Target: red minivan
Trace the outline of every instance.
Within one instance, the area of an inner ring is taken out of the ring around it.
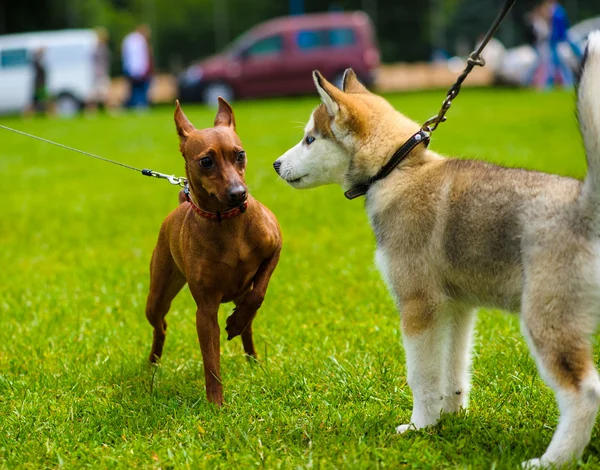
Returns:
[[[239,98],[278,96],[312,93],[314,89],[311,72],[317,69],[339,86],[345,69],[351,66],[362,81],[368,86],[372,84],[380,59],[372,24],[368,16],[363,12],[340,13],[336,12],[277,18],[258,25],[243,35],[223,52],[191,66],[180,75],[178,82],[180,99],[184,101],[201,101],[207,104],[214,104],[219,95],[230,101]]]

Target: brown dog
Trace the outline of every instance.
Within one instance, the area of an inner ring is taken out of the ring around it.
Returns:
[[[263,301],[270,278],[278,262],[282,245],[281,233],[275,216],[265,207],[249,195],[244,179],[246,155],[235,131],[235,119],[232,109],[226,101],[219,97],[219,107],[213,128],[197,130],[186,117],[177,102],[174,118],[180,141],[180,150],[185,160],[189,190],[180,194],[180,204],[163,222],[151,263],[151,280],[145,315],[154,329],[154,337],[149,360],[154,363],[161,357],[167,328],[165,317],[175,296],[187,282],[197,305],[196,324],[204,366],[207,398],[218,406],[224,402],[220,374],[220,333],[217,316],[220,303],[233,301],[237,307],[227,321],[228,340],[241,334],[245,354],[256,357],[252,336],[252,322]]]

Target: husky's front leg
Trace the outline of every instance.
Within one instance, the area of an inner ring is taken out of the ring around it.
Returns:
[[[452,305],[448,310],[448,331],[449,335],[447,352],[443,356],[446,361],[442,366],[445,370],[446,380],[443,390],[444,399],[443,408],[445,413],[457,413],[461,408],[466,409],[468,402],[468,397],[470,389],[470,356],[475,318],[475,310],[461,305]]]
[[[396,432],[402,433],[410,429],[418,429],[436,424],[440,416],[443,405],[443,389],[444,378],[442,372],[443,357],[447,350],[448,326],[446,320],[442,315],[440,306],[424,298],[414,298],[401,303],[401,323],[407,367],[407,381],[412,391],[413,397],[413,411],[410,423],[397,427]]]

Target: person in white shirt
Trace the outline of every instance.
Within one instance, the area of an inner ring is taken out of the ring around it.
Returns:
[[[146,25],[140,25],[137,29],[126,36],[123,41],[122,46],[122,59],[123,71],[130,84],[130,97],[125,106],[132,108],[146,108],[148,105],[148,92],[152,76],[153,67],[152,54],[152,50],[150,42],[150,28]]]

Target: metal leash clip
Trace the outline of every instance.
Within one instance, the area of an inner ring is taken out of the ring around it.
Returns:
[[[143,175],[162,179],[166,179],[170,184],[185,187],[186,183],[187,183],[187,179],[183,177],[177,177],[173,175],[169,175],[148,169],[143,169],[141,172]]]
[[[447,120],[446,116],[442,117],[441,118],[439,114],[431,118],[426,121],[421,128],[421,130],[426,132],[430,134],[434,131],[436,130],[440,123],[444,122]]]

